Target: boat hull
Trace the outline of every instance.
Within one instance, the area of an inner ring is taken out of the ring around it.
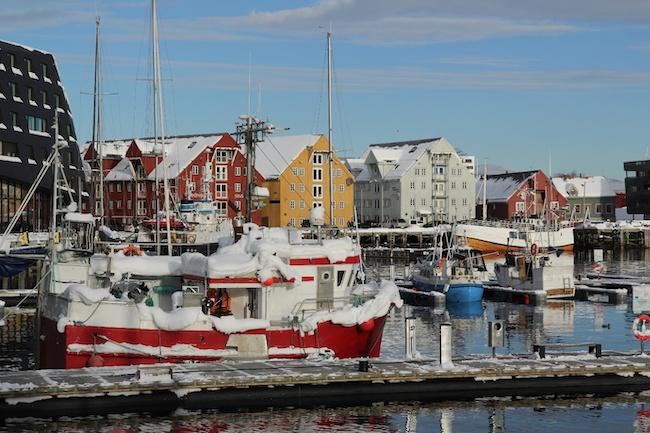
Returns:
[[[547,250],[553,248],[569,252],[573,250],[574,240],[572,227],[564,227],[554,231],[544,231],[530,232],[527,239],[511,238],[510,235],[514,229],[507,227],[497,227],[468,224],[460,224],[457,229],[458,236],[460,236],[470,248],[476,249],[485,253],[490,252],[501,252],[526,249],[533,244],[537,245],[540,250]]]
[[[91,357],[95,354],[101,356],[101,366],[111,366],[158,363],[163,362],[203,362],[242,357],[227,346],[235,334],[227,334],[214,330],[192,330],[170,331],[154,329],[123,328],[100,326],[66,325],[62,332],[58,331],[56,322],[46,317],[41,317],[41,338],[39,368],[80,368],[92,365]],[[379,357],[385,319],[383,315],[357,326],[346,326],[335,324],[330,321],[319,323],[315,332],[302,334],[298,329],[284,328],[246,331],[236,336],[253,336],[254,342],[262,341],[266,347],[266,358],[304,358],[314,353],[333,352],[337,358]],[[110,347],[103,346],[110,342]]]
[[[420,278],[413,278],[413,285],[417,290],[428,291],[435,291],[445,294],[445,299],[446,303],[456,303],[477,302],[481,300],[483,295],[483,286],[479,283],[450,283],[446,289],[446,284],[432,283]]]

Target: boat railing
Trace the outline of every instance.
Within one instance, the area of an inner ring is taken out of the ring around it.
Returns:
[[[290,316],[296,320],[303,320],[308,315],[316,312],[325,310],[330,311],[344,306],[350,303],[350,296],[345,296],[343,297],[331,297],[311,298],[307,298],[295,304],[291,311]]]
[[[532,231],[557,231],[561,229],[573,227],[575,225],[570,221],[553,221],[551,222],[534,219],[526,219],[524,220],[468,220],[463,222],[463,224],[483,226],[488,227],[507,228],[515,230]]]

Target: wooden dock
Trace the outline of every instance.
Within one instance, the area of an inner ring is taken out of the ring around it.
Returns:
[[[326,405],[355,405],[389,401],[423,401],[464,400],[485,397],[568,395],[612,395],[624,392],[640,392],[650,389],[650,357],[623,353],[605,353],[600,357],[586,352],[580,355],[540,358],[536,355],[454,359],[452,364],[442,366],[435,360],[374,360],[368,361],[350,360],[295,360],[259,361],[93,368],[73,370],[46,370],[3,373],[0,379],[0,417],[49,417],[145,411],[161,413],[181,408],[192,410],[202,409],[235,410],[275,407],[308,407]]]
[[[601,248],[605,249],[632,248],[650,248],[650,227],[638,226],[629,226],[594,225],[587,227],[582,226],[574,228],[574,245],[576,249],[586,249]]]

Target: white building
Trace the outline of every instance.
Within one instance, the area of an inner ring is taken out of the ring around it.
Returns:
[[[475,214],[475,162],[472,156],[459,155],[445,138],[431,138],[419,140],[370,145],[363,156],[363,168],[356,178],[355,195],[355,203],[360,221],[394,222],[399,220],[425,222],[450,222],[474,218]]]

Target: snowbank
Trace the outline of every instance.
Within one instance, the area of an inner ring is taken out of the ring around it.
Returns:
[[[381,317],[386,315],[393,304],[398,308],[404,304],[400,297],[398,288],[393,282],[384,280],[378,286],[377,295],[360,306],[356,307],[348,306],[342,309],[333,311],[323,311],[317,312],[307,317],[300,323],[301,331],[306,332],[313,332],[317,327],[318,323],[327,321],[349,327],[364,323],[371,319]]]

